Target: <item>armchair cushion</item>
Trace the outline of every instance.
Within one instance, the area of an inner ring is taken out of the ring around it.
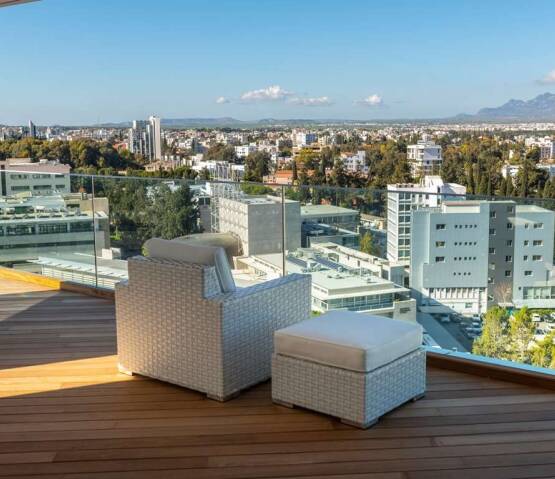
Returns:
[[[180,241],[166,240],[158,238],[151,238],[144,245],[148,256],[153,258],[164,259],[200,264],[215,267],[222,292],[227,293],[234,292],[236,288],[226,254],[223,248],[210,246],[203,246],[196,244],[190,244]]]

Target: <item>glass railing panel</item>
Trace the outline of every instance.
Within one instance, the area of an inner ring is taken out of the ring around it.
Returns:
[[[32,163],[27,165],[20,171],[0,171],[0,179],[2,186],[0,200],[0,265],[39,274],[66,281],[73,281],[96,286],[96,278],[94,262],[95,225],[92,201],[91,178],[74,176],[59,172],[33,171]],[[83,265],[78,272],[73,268],[76,263]]]

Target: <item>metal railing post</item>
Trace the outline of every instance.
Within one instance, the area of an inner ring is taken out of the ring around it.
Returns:
[[[285,197],[285,187],[283,184],[281,187],[281,194],[282,216],[282,276],[286,276],[286,220]]]
[[[91,205],[93,220],[93,247],[94,265],[94,269],[95,287],[98,288],[98,267],[96,246],[96,224],[95,201],[95,188],[94,177],[95,176],[91,175],[91,195],[92,193]]]

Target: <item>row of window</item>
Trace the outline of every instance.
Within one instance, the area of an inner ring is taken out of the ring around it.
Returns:
[[[11,225],[3,227],[0,227],[0,236],[24,236],[38,234],[55,234],[73,232],[86,232],[93,231],[93,221],[86,221],[88,222],[62,223],[43,224],[35,225]]]

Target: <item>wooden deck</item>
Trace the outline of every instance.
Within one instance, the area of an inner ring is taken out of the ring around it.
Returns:
[[[427,397],[387,415],[375,427],[364,432],[344,425],[332,418],[302,410],[291,410],[271,404],[269,384],[261,385],[224,404],[208,400],[199,393],[144,378],[123,376],[116,372],[114,309],[109,301],[34,286],[0,283],[0,338],[0,478],[46,477],[135,479],[150,478],[319,478],[334,479],[369,478],[389,479],[432,478],[494,479],[555,477],[555,392],[438,369],[430,369]]]

